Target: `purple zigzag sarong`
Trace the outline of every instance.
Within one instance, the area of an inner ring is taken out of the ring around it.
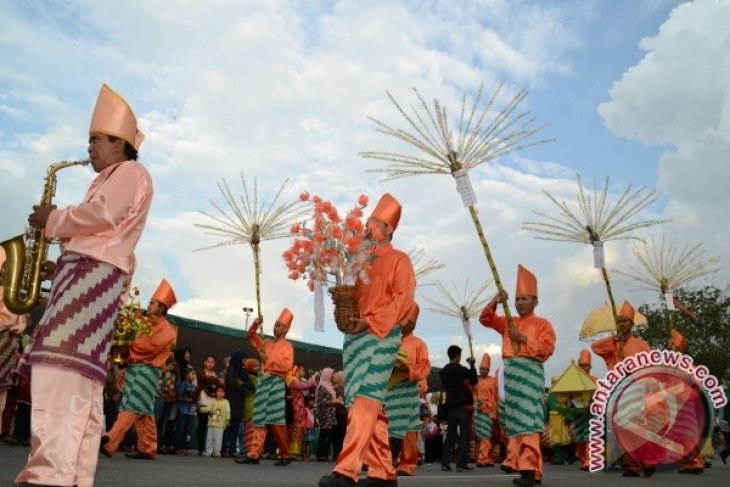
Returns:
[[[72,370],[93,380],[104,383],[107,375],[105,362],[111,347],[114,323],[118,313],[123,287],[123,273],[111,264],[100,262],[77,254],[67,253],[60,257],[46,310],[34,333],[25,364],[19,372],[30,377],[30,367],[39,364],[57,366]]]

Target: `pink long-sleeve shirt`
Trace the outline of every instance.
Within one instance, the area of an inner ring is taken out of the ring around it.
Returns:
[[[136,161],[129,160],[106,168],[100,172],[91,184],[82,203],[77,206],[71,206],[51,212],[46,225],[46,236],[61,239],[63,252],[71,252],[86,256],[98,261],[109,263],[129,275],[133,273],[136,266],[134,250],[140,237],[151,205],[153,194],[153,186],[151,178],[144,166]]]

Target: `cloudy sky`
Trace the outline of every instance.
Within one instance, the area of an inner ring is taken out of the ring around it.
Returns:
[[[147,137],[139,155],[155,181],[155,200],[137,253],[139,264],[135,279],[146,300],[162,276],[172,281],[179,299],[175,314],[244,329],[242,307],[255,305],[252,253],[246,246],[192,252],[219,242],[192,225],[206,220],[198,212],[223,201],[216,184],[225,178],[235,193],[241,193],[240,173],[258,181],[260,197],[267,199],[288,179],[285,201],[307,189],[347,209],[362,192],[375,200],[386,190],[401,200],[405,210],[393,244],[405,250],[418,248],[447,267],[431,276],[447,285],[479,282],[491,277],[470,218],[448,176],[429,176],[386,182],[364,170],[381,165],[356,155],[362,150],[409,149],[373,130],[368,114],[393,124],[402,123],[384,95],[387,89],[406,105],[414,102],[413,86],[429,99],[436,97],[457,114],[462,93],[473,96],[483,82],[488,92],[504,80],[507,92],[528,89],[527,105],[552,143],[522,151],[471,172],[483,224],[505,286],[512,292],[518,262],[535,271],[540,281],[540,314],[552,320],[558,334],[557,352],[547,365],[548,375],[558,374],[585,344],[576,339],[583,316],[606,300],[606,292],[588,246],[540,241],[520,228],[537,211],[554,212],[541,189],[571,200],[577,173],[591,186],[609,175],[616,190],[630,184],[656,189],[659,200],[642,216],[670,218],[674,221],[652,231],[681,244],[703,242],[711,255],[721,255],[730,245],[727,184],[730,179],[730,34],[730,2],[725,0],[571,1],[269,1],[27,1],[0,0],[0,184],[4,215],[0,222],[0,237],[18,234],[41,192],[44,171],[54,160],[85,158],[90,113],[101,83],[108,83],[129,100]],[[263,307],[269,326],[284,305],[296,313],[291,337],[328,346],[341,346],[341,336],[328,316],[325,334],[313,332],[313,299],[303,282],[289,281],[280,255],[289,242],[282,240],[263,243]],[[466,344],[459,321],[424,311],[416,332],[428,342],[434,364],[443,365],[448,344]],[[91,170],[73,168],[60,174],[56,203],[77,204],[93,175]],[[476,354],[489,350],[498,367],[498,335],[474,323]],[[607,243],[608,266],[632,263],[627,245],[622,242]],[[617,279],[613,292],[638,304],[656,299]],[[697,284],[727,285],[729,274],[726,261],[720,273]],[[429,286],[421,286],[418,299],[437,296]]]

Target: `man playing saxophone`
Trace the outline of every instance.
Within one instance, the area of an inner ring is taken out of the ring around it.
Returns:
[[[46,228],[46,237],[60,239],[63,250],[56,264],[48,304],[36,331],[21,373],[30,376],[32,395],[31,449],[28,461],[15,480],[20,485],[43,485],[88,487],[93,485],[101,436],[104,427],[102,393],[106,377],[105,361],[111,346],[114,324],[125,288],[129,285],[135,266],[134,250],[143,230],[153,195],[152,181],[146,169],[135,160],[144,135],[137,129],[136,117],[125,100],[107,86],[102,85],[91,120],[88,151],[96,176],[79,205],[59,209],[54,206],[34,206],[28,220],[30,225]]]

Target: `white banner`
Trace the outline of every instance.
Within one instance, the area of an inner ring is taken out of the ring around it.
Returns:
[[[323,283],[318,280],[314,280],[314,330],[317,332],[324,332],[324,308]]]
[[[605,257],[603,243],[602,241],[597,241],[593,243],[594,251],[593,249],[594,259],[594,268],[600,269],[605,268]]]
[[[462,199],[464,206],[467,207],[475,205],[477,201],[467,170],[461,169],[453,173],[456,183],[456,188]]]

